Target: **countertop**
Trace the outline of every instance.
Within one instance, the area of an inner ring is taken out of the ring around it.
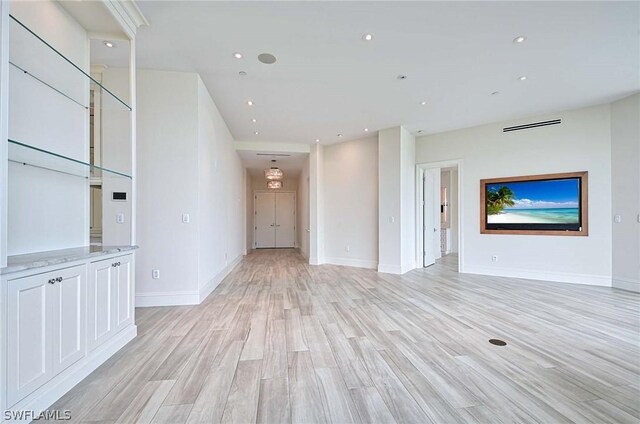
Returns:
[[[84,247],[64,249],[11,256],[7,257],[7,267],[0,269],[0,275],[3,275],[27,270],[72,262],[91,258],[91,259],[122,252],[132,251],[138,248],[138,246],[84,246]]]

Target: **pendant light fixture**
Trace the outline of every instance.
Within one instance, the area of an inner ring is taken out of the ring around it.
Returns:
[[[282,181],[280,180],[271,180],[267,182],[267,188],[270,189],[281,189],[282,187]]]
[[[265,180],[266,179],[270,181],[277,180],[282,180],[283,178],[283,172],[276,166],[275,165],[276,160],[272,160],[272,167],[269,169],[264,171]]]

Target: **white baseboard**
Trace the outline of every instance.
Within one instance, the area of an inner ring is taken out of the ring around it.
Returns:
[[[38,413],[47,409],[101,365],[129,342],[137,336],[137,327],[132,324],[121,331],[112,338],[90,352],[83,358],[65,370],[24,399],[7,409],[13,411],[34,411]],[[20,422],[15,420],[9,422]]]
[[[182,291],[178,292],[174,291],[167,291],[165,292],[152,292],[136,294],[136,307],[148,307],[167,306],[190,305],[199,305],[200,295],[199,291]]]
[[[330,264],[337,265],[354,267],[372,269],[376,269],[378,264],[377,265],[377,261],[366,260],[349,258],[325,257],[325,263]]]
[[[200,289],[199,294],[199,302],[197,303],[202,303],[215,289],[231,272],[243,259],[243,255],[239,255],[220,272],[204,286]]]
[[[640,281],[636,281],[629,279],[621,278],[617,278],[613,277],[612,280],[612,286],[615,288],[635,292],[640,292]]]
[[[391,274],[395,274],[399,275],[402,274],[402,270],[401,266],[396,265],[392,265],[378,264],[377,268],[378,272]]]
[[[155,292],[142,293],[136,294],[136,307],[180,306],[181,305],[199,305],[241,261],[243,256],[239,255],[204,286],[197,291],[177,291]]]
[[[558,282],[589,285],[611,287],[612,284],[610,276],[573,273],[568,273],[544,271],[506,268],[476,267],[465,266],[461,272],[466,273],[495,276],[517,278],[546,281]]]

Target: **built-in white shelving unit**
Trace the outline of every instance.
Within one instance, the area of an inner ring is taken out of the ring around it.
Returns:
[[[133,2],[126,0],[51,2],[0,2],[0,297],[0,411],[39,411],[49,406],[135,336],[135,141],[135,34],[137,27],[147,23]],[[90,69],[90,42],[92,38],[115,39],[129,51],[128,82],[114,89],[93,78]],[[100,113],[102,135],[99,156],[90,150],[92,113]],[[97,216],[102,220],[100,241],[93,242],[90,226]],[[94,203],[92,187],[99,186],[103,198]],[[94,213],[96,206],[101,208],[99,215]],[[12,416],[5,413],[1,420]]]

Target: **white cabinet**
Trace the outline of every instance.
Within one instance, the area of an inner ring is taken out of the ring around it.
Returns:
[[[92,350],[102,344],[120,330],[133,323],[133,296],[132,255],[127,255],[89,264],[88,299],[88,338],[89,350]]]
[[[133,323],[134,308],[133,271],[132,255],[128,255],[122,257],[116,258],[116,265],[115,269],[116,279],[115,286],[116,290],[115,319],[115,332],[119,331],[129,325]]]
[[[8,281],[7,294],[7,405],[12,405],[45,383],[57,374],[84,356],[85,352],[85,266],[79,266]]]

